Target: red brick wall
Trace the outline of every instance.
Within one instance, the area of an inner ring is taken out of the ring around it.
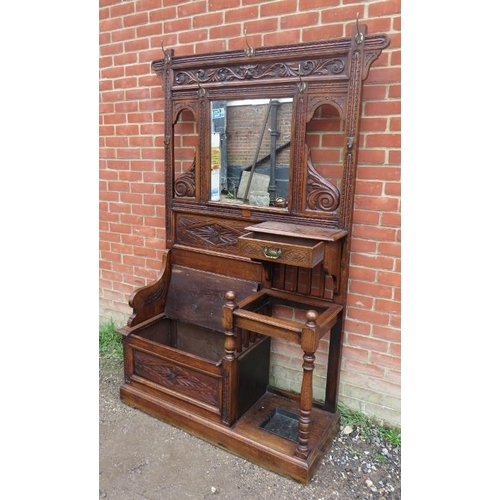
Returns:
[[[179,55],[245,48],[247,41],[253,47],[302,42],[351,35],[357,13],[370,33],[383,32],[391,36],[391,44],[373,64],[364,87],[348,301],[341,379],[341,401],[386,423],[400,425],[400,111],[401,17],[400,0],[370,1],[342,0],[156,0],[100,0],[100,315],[106,318],[113,317],[120,323],[129,315],[128,298],[133,290],[156,279],[164,246],[163,125],[163,94],[158,77],[150,71],[151,60],[162,58],[161,43]],[[294,352],[289,356],[284,345],[277,350],[284,360],[275,377],[287,378],[286,364],[295,365]],[[321,355],[319,351],[318,372],[321,376]]]

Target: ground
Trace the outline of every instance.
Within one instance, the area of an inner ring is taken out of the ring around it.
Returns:
[[[310,483],[304,485],[266,470],[122,403],[119,398],[119,388],[123,378],[123,363],[102,357],[100,361],[99,450],[99,496],[108,500],[209,500],[281,500],[302,499],[306,500],[401,499],[401,450],[378,438],[364,438],[356,427],[343,426]]]

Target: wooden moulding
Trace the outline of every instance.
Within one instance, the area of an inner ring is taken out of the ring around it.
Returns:
[[[259,425],[278,407],[296,413],[298,412],[297,403],[289,399],[268,392],[260,399],[230,428],[172,404],[159,397],[141,390],[132,385],[122,385],[120,395],[123,402],[172,425],[265,468],[304,484],[308,483],[320,464],[322,459],[340,428],[340,415],[315,408],[312,409],[311,417],[315,423],[309,441],[310,450],[306,460],[294,456],[296,444],[260,428]]]

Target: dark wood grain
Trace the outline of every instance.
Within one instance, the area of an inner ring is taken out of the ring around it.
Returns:
[[[337,411],[357,164],[359,126],[362,109],[362,86],[374,61],[390,42],[386,34],[369,35],[363,24],[350,37],[256,49],[251,55],[242,50],[175,57],[173,49],[164,49],[164,58],[151,63],[164,89],[165,225],[165,252],[158,280],[135,291],[128,302],[133,311],[126,326],[122,328],[124,350],[124,382],[119,393],[124,402],[269,469],[303,483],[309,482],[338,430],[340,417]],[[289,134],[288,198],[265,207],[211,200],[211,101],[291,98],[293,105]],[[320,174],[331,166],[315,167],[307,137],[314,134],[318,109],[333,109],[341,122],[339,165],[331,164],[336,173],[327,179]],[[295,360],[302,371],[301,394],[291,394],[269,385],[272,338],[300,346],[303,358]],[[325,402],[313,401],[313,376],[320,339],[329,337]],[[297,436],[291,440],[262,426],[279,410],[296,417]],[[187,113],[190,117],[193,158],[177,147],[183,143],[182,127],[176,126]]]

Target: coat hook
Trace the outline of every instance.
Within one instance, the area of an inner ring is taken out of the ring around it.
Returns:
[[[171,62],[171,58],[170,54],[168,54],[164,47],[164,44],[162,39],[161,43],[161,47],[164,54],[166,63],[170,64],[169,63]]]
[[[298,69],[298,73],[299,79],[298,89],[300,93],[304,92],[306,88],[306,84],[302,79],[302,63],[299,63]]]
[[[206,93],[205,89],[203,87],[202,88],[200,84],[198,72],[196,74],[196,81],[198,85],[198,96],[200,97],[204,97]]]
[[[245,41],[247,46],[247,49],[245,49],[245,52],[248,58],[254,55],[254,51],[253,47],[250,46],[247,39],[247,35],[246,28],[244,28]]]
[[[356,18],[356,31],[355,40],[358,45],[362,43],[364,38],[363,33],[360,32],[359,27],[359,13],[357,13]]]

